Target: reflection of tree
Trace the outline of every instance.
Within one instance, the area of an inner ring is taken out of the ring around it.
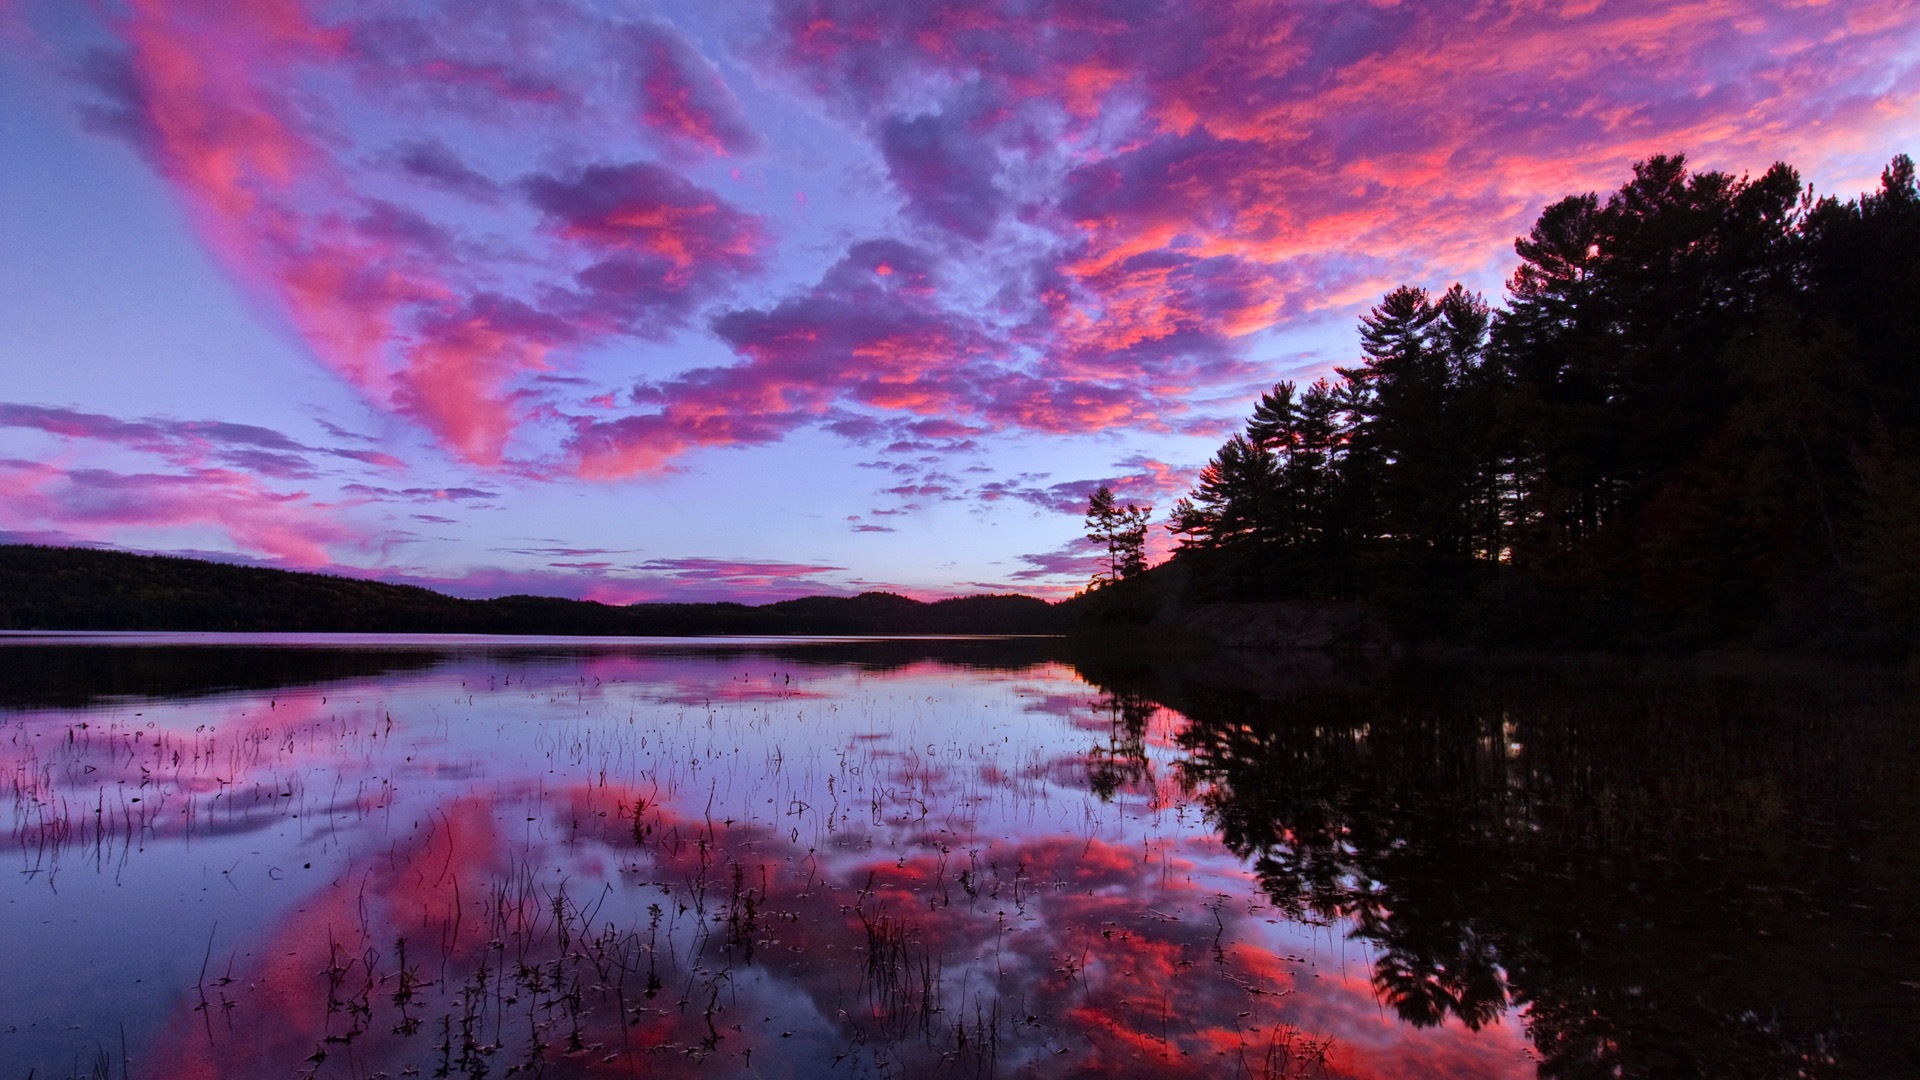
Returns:
[[[511,637],[457,645],[400,637],[392,643],[291,648],[270,645],[170,643],[116,646],[14,643],[0,657],[0,707],[83,706],[118,697],[179,697],[303,686],[423,670],[477,656],[504,666],[533,669],[550,666],[557,654],[590,658],[627,658],[638,664],[676,657],[710,661],[766,660],[824,672],[853,666],[881,673],[930,662],[976,671],[1022,671],[1054,658],[1063,646],[1047,638],[906,638],[869,641],[821,640],[743,642],[719,639],[697,643],[645,644],[611,641],[583,641],[567,646],[518,644]]]
[[[1351,921],[1354,933],[1382,947],[1374,978],[1377,992],[1407,1021],[1426,1027],[1454,1016],[1475,1029],[1499,1016],[1508,998],[1498,944],[1456,887],[1428,891],[1416,888],[1436,874],[1486,861],[1491,853],[1474,842],[1498,839],[1498,823],[1510,812],[1502,799],[1471,805],[1457,798],[1416,808],[1396,794],[1370,790],[1354,782],[1375,767],[1380,742],[1395,742],[1390,752],[1422,753],[1465,791],[1487,791],[1495,779],[1468,756],[1451,755],[1430,722],[1392,733],[1331,701],[1326,723],[1303,729],[1291,723],[1196,723],[1183,737],[1189,781],[1198,786],[1229,847],[1248,858],[1274,901],[1296,916]]]
[[[1903,748],[1895,764],[1863,749],[1909,730],[1913,705],[1857,700],[1841,711],[1842,684],[1765,685],[1687,675],[1663,678],[1449,669],[1369,673],[1372,684],[1311,681],[1265,695],[1206,686],[1158,671],[1105,669],[1096,680],[1114,693],[1145,691],[1188,715],[1181,778],[1195,787],[1228,846],[1247,859],[1276,904],[1295,915],[1340,924],[1376,949],[1374,989],[1406,1022],[1426,1026],[1454,1019],[1476,1028],[1520,1007],[1547,1076],[1823,1075],[1850,1068],[1907,1073],[1920,1066],[1906,1034],[1920,1018],[1907,993],[1897,1019],[1887,1015],[1894,983],[1863,971],[1911,970],[1920,953],[1910,935],[1889,942],[1888,926],[1912,926],[1914,900],[1896,911],[1885,897],[1914,895],[1911,871],[1851,859],[1870,840],[1896,860],[1894,840],[1843,823],[1901,821],[1912,844],[1914,753]]]
[[[1090,788],[1102,801],[1110,801],[1118,792],[1132,786],[1151,783],[1152,769],[1146,753],[1145,733],[1148,722],[1159,706],[1151,699],[1136,693],[1112,692],[1094,707],[1105,715],[1109,724],[1108,739],[1089,748],[1086,757]]]
[[[185,697],[241,690],[268,690],[424,670],[445,659],[445,653],[424,647],[370,649],[171,645],[142,646],[52,645],[11,646],[0,660],[0,707],[81,706],[119,697]]]

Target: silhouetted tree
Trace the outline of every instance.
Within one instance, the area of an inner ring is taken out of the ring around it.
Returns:
[[[1275,465],[1273,455],[1266,447],[1242,434],[1231,437],[1203,468],[1193,494],[1175,504],[1174,531],[1190,544],[1218,547],[1262,538],[1261,524],[1270,514],[1267,504],[1272,493]]]
[[[1102,485],[1090,498],[1085,520],[1088,537],[1106,548],[1109,568],[1103,573],[1096,575],[1092,583],[1096,587],[1137,575],[1146,569],[1145,544],[1151,507],[1119,502],[1109,487]]]
[[[1692,170],[1675,154],[1642,160],[1616,193],[1574,195],[1549,205],[1514,247],[1521,260],[1499,311],[1458,284],[1437,295],[1410,285],[1391,290],[1359,322],[1359,361],[1306,388],[1280,382],[1256,402],[1244,431],[1223,444],[1168,522],[1199,595],[1355,598],[1377,604],[1410,630],[1536,640],[1540,630],[1601,644],[1630,641],[1696,644],[1757,634],[1870,638],[1900,649],[1920,625],[1920,536],[1920,193],[1910,158],[1895,157],[1875,192],[1851,201],[1813,198],[1785,164],[1752,178]]]

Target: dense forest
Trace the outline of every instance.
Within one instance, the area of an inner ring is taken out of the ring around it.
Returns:
[[[970,596],[926,603],[892,593],[872,592],[853,597],[810,597],[756,606],[733,603],[645,603],[623,606],[550,597],[510,596],[487,600],[460,599],[422,588],[332,576],[91,549],[0,545],[0,629],[340,632],[406,632],[597,635],[1048,633],[1061,629],[1064,613],[1041,600],[1015,595]]]
[[[1123,617],[1164,605],[1172,581],[1181,604],[1226,599],[1360,601],[1384,613],[1409,638],[1467,643],[1688,648],[1720,643],[1904,651],[1920,616],[1920,200],[1911,159],[1900,155],[1884,170],[1879,191],[1848,201],[1815,197],[1784,163],[1755,178],[1689,171],[1683,156],[1651,157],[1611,196],[1574,195],[1548,206],[1516,247],[1520,260],[1501,308],[1464,289],[1394,288],[1359,321],[1359,360],[1306,387],[1281,382],[1261,399],[1242,432],[1222,445],[1168,524],[1181,544],[1171,564],[1117,585],[1109,610]]]
[[[1107,563],[1090,596],[1061,606],[1009,595],[925,603],[885,593],[768,604],[642,604],[623,607],[529,595],[477,601],[368,581],[79,549],[0,546],[0,629],[334,630],[667,635],[1058,632],[1086,622],[1139,621],[1224,599],[1346,603],[1379,613],[1403,641],[1542,648],[1810,647],[1898,656],[1912,651],[1920,625],[1920,196],[1911,159],[1900,155],[1884,170],[1879,190],[1848,201],[1815,197],[1783,163],[1755,178],[1689,170],[1683,156],[1651,157],[1611,196],[1573,195],[1548,206],[1516,247],[1520,261],[1500,307],[1465,289],[1394,288],[1360,320],[1358,360],[1305,387],[1283,381],[1261,398],[1242,431],[1221,446],[1166,524],[1180,544],[1168,564],[1145,567],[1146,513],[1101,489],[1087,519]]]

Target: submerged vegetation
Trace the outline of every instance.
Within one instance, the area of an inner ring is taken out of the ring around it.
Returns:
[[[1864,1077],[1914,1074],[1920,1013],[1920,810],[1913,685],[1893,673],[1773,664],[1762,672],[1689,664],[1438,665],[1301,658],[1285,667],[1118,653],[1068,641],[1025,641],[974,654],[949,641],[862,646],[447,648],[313,670],[233,691],[215,664],[198,696],[100,698],[83,708],[16,705],[0,713],[0,800],[13,924],[96,910],[110,920],[77,935],[23,936],[9,946],[21,965],[1,987],[0,1067],[10,1075],[397,1076],[1305,1077]]]
[[[1754,178],[1689,171],[1682,156],[1649,158],[1612,196],[1575,195],[1550,205],[1516,246],[1521,261],[1499,309],[1464,289],[1395,288],[1360,321],[1361,359],[1306,387],[1282,382],[1260,400],[1244,428],[1221,447],[1168,524],[1182,544],[1159,587],[1187,604],[1228,598],[1363,602],[1388,614],[1405,637],[1494,644],[1692,647],[1725,642],[1897,650],[1910,648],[1920,616],[1920,206],[1912,160],[1900,155],[1885,169],[1879,191],[1847,202],[1812,196],[1785,164]],[[1107,600],[1108,611],[1140,617],[1156,605]]]
[[[104,1061],[111,1075],[386,1077],[847,1075],[866,1078],[1049,1074],[1285,1078],[1345,1075],[1327,1020],[1291,1010],[1290,981],[1315,979],[1309,943],[1291,941],[1185,797],[1156,783],[1164,764],[1091,790],[1076,750],[1113,710],[1036,644],[1011,671],[998,654],[966,667],[903,656],[882,664],[794,663],[804,651],[443,651],[436,665],[299,687],[0,714],[10,904],[35,912],[95,896],[112,910],[155,888],[209,900],[177,923],[144,928],[141,970],[169,974],[102,1004],[81,963],[15,980],[0,1060],[54,1076],[78,1030],[112,1031],[121,1010],[131,1048],[98,1038],[71,1071]],[[1366,994],[1344,985],[1315,991],[1370,1019]],[[151,876],[158,864],[187,868],[185,885]],[[49,1002],[69,1002],[74,1023],[44,1019]],[[35,948],[87,952],[87,938]]]

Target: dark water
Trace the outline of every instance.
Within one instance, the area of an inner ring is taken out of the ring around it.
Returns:
[[[1054,641],[656,642],[305,638],[276,641],[179,638],[0,642],[0,763],[7,802],[0,918],[0,1077],[796,1076],[1410,1077],[1920,1076],[1920,706],[1910,681],[1858,671],[1689,665],[1285,664],[1134,657]]]

